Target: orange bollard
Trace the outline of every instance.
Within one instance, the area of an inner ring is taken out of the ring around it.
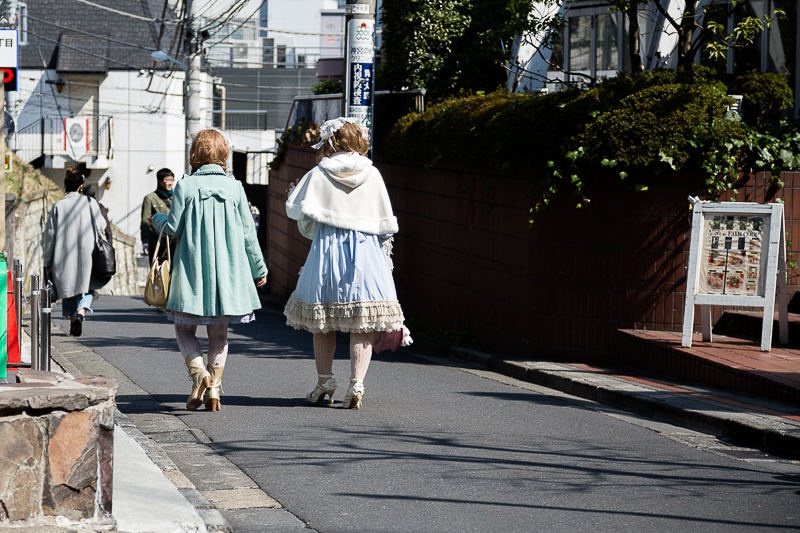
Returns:
[[[17,366],[21,365],[21,356],[20,345],[17,330],[17,323],[15,303],[13,288],[13,278],[10,270],[8,270],[8,285],[9,289],[7,297],[7,366]]]

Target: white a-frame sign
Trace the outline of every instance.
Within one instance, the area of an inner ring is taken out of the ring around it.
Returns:
[[[710,203],[698,202],[694,204],[683,327],[682,347],[691,347],[694,321],[695,305],[700,305],[702,340],[708,342],[712,341],[712,305],[754,307],[763,308],[761,350],[766,352],[771,349],[775,306],[778,305],[779,319],[779,340],[782,345],[788,344],[788,326],[785,227],[783,204],[776,203],[768,204],[733,202]]]

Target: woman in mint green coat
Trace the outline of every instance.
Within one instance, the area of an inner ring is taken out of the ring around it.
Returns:
[[[207,410],[216,411],[220,408],[219,395],[222,376],[228,353],[227,328],[230,322],[250,322],[255,320],[254,310],[261,307],[256,287],[266,284],[267,268],[257,240],[253,218],[241,183],[225,172],[229,151],[227,140],[222,133],[212,128],[197,133],[190,150],[191,175],[184,176],[176,185],[169,214],[158,213],[152,217],[153,226],[169,235],[177,241],[166,308],[175,325],[178,346],[184,358],[193,386],[186,403],[187,409],[195,410],[204,402]],[[208,361],[206,365],[196,333],[198,325],[206,325],[208,337]]]

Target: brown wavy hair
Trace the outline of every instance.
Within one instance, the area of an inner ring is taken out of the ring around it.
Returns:
[[[356,123],[346,122],[332,136],[329,142],[325,142],[320,149],[319,156],[321,158],[326,157],[337,152],[355,152],[364,155],[369,151],[369,144],[368,140],[364,138],[360,128]]]
[[[229,150],[227,141],[224,135],[219,131],[215,129],[205,129],[198,133],[192,143],[190,150],[189,160],[191,171],[194,172],[200,167],[207,164],[216,164],[221,166],[225,171],[229,154]]]

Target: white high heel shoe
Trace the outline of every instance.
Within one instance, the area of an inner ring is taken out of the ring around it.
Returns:
[[[325,402],[326,396],[328,397],[328,404],[333,404],[333,395],[337,387],[337,383],[332,375],[319,375],[319,378],[325,378],[324,382],[318,384],[306,394],[306,399],[313,404],[321,404]]]
[[[350,384],[343,401],[342,408],[349,409],[360,409],[362,405],[362,399],[365,392],[364,384],[362,380],[354,378],[350,380]]]

